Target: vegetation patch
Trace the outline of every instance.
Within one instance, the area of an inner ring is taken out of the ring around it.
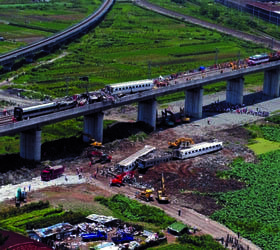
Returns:
[[[125,221],[141,222],[145,222],[151,224],[153,224],[162,229],[166,228],[176,220],[168,216],[164,212],[164,211],[158,208],[142,204],[136,200],[132,200],[128,198],[123,195],[117,194],[110,198],[98,197],[94,199],[112,210],[114,214],[114,216],[119,218]]]
[[[255,154],[259,155],[262,154],[272,151],[280,149],[280,143],[278,142],[273,142],[269,140],[267,140],[263,138],[256,138],[252,140],[252,141],[248,146],[249,148],[255,152]]]
[[[225,173],[230,177],[244,182],[247,184],[247,188],[237,191],[217,194],[216,196],[220,204],[224,205],[223,209],[213,214],[212,218],[222,223],[236,232],[240,232],[242,236],[251,240],[263,249],[277,249],[280,244],[280,221],[275,218],[280,218],[279,206],[280,198],[279,186],[280,178],[280,170],[279,166],[280,156],[280,150],[275,151],[260,155],[258,164],[247,163],[240,159],[235,161],[232,165],[232,169]]]

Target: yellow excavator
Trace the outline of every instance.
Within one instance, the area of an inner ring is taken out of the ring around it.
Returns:
[[[91,144],[89,145],[96,147],[102,147],[102,142],[99,142],[94,139],[91,139]]]
[[[169,203],[169,199],[166,193],[165,186],[165,182],[164,175],[162,172],[161,187],[157,192],[157,199],[159,203]]]
[[[144,200],[148,202],[151,201],[153,201],[153,190],[151,189],[146,189],[144,190],[136,193],[136,198]]]
[[[185,148],[189,146],[190,144],[194,144],[194,143],[193,139],[184,137],[182,137],[177,139],[173,142],[168,142],[169,147],[174,148]]]

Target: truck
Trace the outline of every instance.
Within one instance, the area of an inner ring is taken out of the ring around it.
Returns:
[[[49,181],[55,179],[59,177],[64,173],[65,167],[62,165],[58,165],[56,166],[46,166],[41,172],[41,180],[44,181]]]
[[[112,241],[116,244],[120,244],[128,242],[135,240],[134,239],[133,235],[123,232],[122,233],[116,236],[111,238]]]
[[[99,231],[99,230],[93,233],[85,234],[83,234],[81,236],[83,241],[87,241],[102,240],[107,240],[107,233],[103,231]]]

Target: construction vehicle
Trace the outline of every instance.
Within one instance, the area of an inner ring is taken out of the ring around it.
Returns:
[[[27,201],[27,192],[23,191],[21,191],[21,188],[18,188],[17,193],[15,199],[15,203],[16,207],[20,207],[21,202],[22,202],[26,203]]]
[[[64,172],[65,167],[62,165],[58,165],[56,166],[46,166],[41,172],[41,180],[44,181],[49,181],[57,178],[61,176]]]
[[[169,201],[169,199],[166,193],[165,186],[164,174],[162,173],[161,183],[161,187],[157,192],[157,199],[159,203],[168,203]]]
[[[111,179],[110,184],[110,186],[116,186],[120,187],[121,186],[125,184],[123,183],[131,183],[135,182],[135,172],[133,171],[127,171],[115,176],[115,178]]]
[[[184,112],[184,108],[181,108],[180,106],[180,116],[182,123],[185,123],[190,122],[190,118],[185,115]]]
[[[91,139],[91,144],[89,145],[100,148],[100,147],[104,146],[102,144],[102,142],[99,142],[94,139]]]
[[[147,201],[147,202],[152,201],[153,201],[153,190],[151,189],[146,189],[139,192],[136,192],[136,198]]]
[[[181,117],[179,117],[172,112],[171,110],[165,109],[165,117],[168,118],[168,113],[170,116],[169,120],[173,121],[175,124],[181,124],[182,122],[180,118]]]
[[[194,144],[194,141],[190,138],[182,137],[177,139],[173,142],[168,142],[169,147],[174,148],[184,148],[189,147],[190,144]]]

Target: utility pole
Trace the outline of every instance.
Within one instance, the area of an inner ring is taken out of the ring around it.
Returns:
[[[82,81],[86,81],[87,83],[83,86],[81,86],[86,88],[86,93],[88,93],[89,76],[88,78],[88,76],[85,76],[78,78]]]
[[[148,79],[151,79],[151,61],[149,61],[148,64]]]
[[[66,95],[68,98],[69,90],[69,77],[67,77],[66,80]]]
[[[215,65],[219,64],[218,63],[218,52],[219,52],[218,48],[216,48],[215,57]]]

